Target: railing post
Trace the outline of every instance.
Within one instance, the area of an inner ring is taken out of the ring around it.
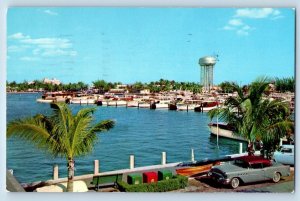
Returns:
[[[241,143],[239,143],[239,154],[242,154],[243,150],[243,144]]]
[[[162,152],[162,157],[161,164],[164,165],[166,164],[166,152]]]
[[[53,167],[53,180],[57,180],[59,177],[59,173],[58,166],[56,163]]]
[[[194,154],[194,149],[192,147],[191,152],[191,161],[194,162],[195,161]]]
[[[130,169],[134,169],[134,155],[130,155]]]
[[[99,160],[94,160],[94,173],[95,175],[99,174]]]

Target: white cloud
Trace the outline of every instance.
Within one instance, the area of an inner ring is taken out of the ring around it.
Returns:
[[[47,50],[46,50],[40,55],[45,56],[51,56],[49,57],[54,56],[75,56],[77,55],[77,51],[71,50],[66,51],[61,49],[49,49]]]
[[[32,51],[33,55],[37,55],[40,54],[41,50],[38,48],[37,48]]]
[[[233,30],[237,28],[230,26],[229,26],[227,25],[223,27],[223,30]]]
[[[222,29],[228,31],[234,31],[237,35],[244,36],[248,36],[251,32],[251,31],[255,30],[255,27],[252,27],[248,25],[248,21],[250,21],[249,19],[260,19],[267,18],[273,20],[279,19],[284,17],[278,9],[268,8],[245,8],[241,9],[237,9],[235,13],[235,14]],[[249,18],[246,25],[243,20],[241,20],[245,18]]]
[[[270,8],[245,8],[243,9],[237,9],[234,17],[239,17],[250,18],[257,19],[262,18],[266,18],[270,17],[279,16],[281,14],[279,10]]]
[[[28,49],[32,52],[33,57],[25,57],[21,58],[21,60],[26,61],[33,60],[37,57],[39,56],[43,57],[60,56],[77,56],[77,51],[74,50],[72,42],[68,39],[64,38],[59,38],[55,37],[51,38],[32,38],[21,33],[17,33],[10,36],[10,38],[12,38],[16,39],[17,44],[9,46],[8,49],[9,52],[14,52],[21,51],[27,48]]]
[[[29,36],[25,36],[23,33],[20,32],[18,33],[13,34],[7,37],[10,39],[24,39],[31,38]]]
[[[250,32],[253,28],[243,22],[241,19],[233,18],[234,19],[230,19],[227,24],[223,28],[223,30],[230,31],[235,31],[236,34],[242,36],[248,36],[249,34],[249,30]]]
[[[7,51],[10,52],[21,52],[31,47],[27,45],[11,45],[7,47]]]
[[[246,25],[242,27],[242,30],[251,30],[252,28],[248,25]]]
[[[37,45],[39,47],[48,49],[61,48],[65,49],[66,48],[71,48],[72,46],[72,45],[69,39],[55,38],[40,38],[34,39],[28,38],[30,39],[25,39],[20,41],[23,43]]]
[[[245,29],[239,29],[239,31],[238,29],[236,33],[241,36],[248,36],[249,34],[249,32],[244,30]]]
[[[282,18],[284,18],[284,16],[280,15],[276,16],[275,16],[270,19],[272,20],[276,20]]]
[[[229,20],[228,24],[234,26],[239,26],[243,25],[243,24],[242,20],[238,19],[232,19],[230,20]]]
[[[44,14],[45,12],[46,14],[55,16],[59,14],[55,12],[50,10],[44,10]]]
[[[19,52],[23,50],[19,47],[21,46],[12,45],[10,46],[8,46],[7,51],[10,52]]]
[[[36,61],[41,60],[39,58],[35,57],[29,57],[25,56],[27,57],[21,57],[20,60],[23,61]]]

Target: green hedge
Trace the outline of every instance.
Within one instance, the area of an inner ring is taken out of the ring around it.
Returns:
[[[167,180],[163,180],[156,182],[150,183],[136,184],[131,185],[127,183],[122,181],[118,181],[117,183],[119,188],[121,191],[130,192],[165,192],[179,189],[184,188],[186,187],[188,182],[188,178],[184,176],[179,175],[177,175],[172,178],[172,179]]]

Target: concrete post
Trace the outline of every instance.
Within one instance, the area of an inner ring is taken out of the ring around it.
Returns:
[[[243,150],[243,144],[241,143],[239,143],[239,154],[242,154]]]
[[[56,163],[53,167],[53,180],[57,180],[59,178],[59,174],[57,173],[59,173],[58,166]]]
[[[279,146],[282,146],[283,144],[283,139],[281,137],[280,140]]]
[[[194,154],[194,149],[191,149],[191,161],[194,162],[195,161]]]
[[[166,152],[162,152],[162,157],[161,164],[164,165],[166,164]]]
[[[130,169],[134,169],[134,155],[130,155]]]
[[[99,174],[99,160],[94,160],[94,173],[95,175]]]

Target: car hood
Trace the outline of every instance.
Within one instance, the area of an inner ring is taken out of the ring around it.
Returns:
[[[212,170],[213,171],[220,171],[224,173],[228,173],[240,171],[245,170],[245,168],[240,167],[230,163],[225,163],[227,164],[218,165],[213,167]]]

